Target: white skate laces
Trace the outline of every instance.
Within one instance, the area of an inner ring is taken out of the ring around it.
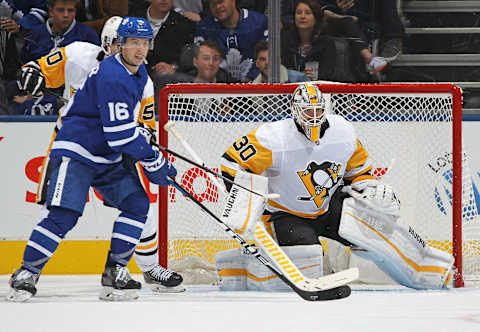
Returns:
[[[169,270],[164,268],[160,265],[156,265],[152,270],[148,271],[148,272],[152,278],[159,280],[167,281],[172,275],[173,274],[172,271]]]
[[[181,275],[175,272],[165,268],[160,265],[157,265],[147,272],[143,272],[144,279],[151,289],[156,292],[181,292],[185,291],[185,287],[182,286],[183,279]]]
[[[129,274],[128,269],[119,265],[117,265],[116,268],[116,276],[115,281],[118,282],[120,281],[121,282],[126,284],[131,278]]]

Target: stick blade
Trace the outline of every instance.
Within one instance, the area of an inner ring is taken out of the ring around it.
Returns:
[[[310,278],[306,278],[303,286],[304,290],[311,291],[319,291],[331,289],[339,287],[347,284],[356,280],[359,276],[359,272],[358,268],[351,268],[339,272],[330,274],[316,279]]]
[[[308,301],[325,301],[341,299],[348,297],[351,293],[351,289],[347,284],[342,286],[333,288],[325,290],[319,291],[306,291],[298,288],[294,289],[299,296]]]
[[[301,288],[295,286],[294,291],[304,299],[310,301],[325,301],[345,298],[351,295],[351,289],[347,284],[357,279],[359,275],[359,271],[358,268],[352,268],[345,270],[315,279],[309,278],[305,279]]]

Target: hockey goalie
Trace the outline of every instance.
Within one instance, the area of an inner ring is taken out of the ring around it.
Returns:
[[[393,280],[404,286],[416,289],[439,289],[446,288],[451,277],[454,259],[449,253],[430,247],[414,229],[408,225],[408,220],[402,220],[400,204],[392,187],[372,176],[368,153],[357,137],[353,125],[340,116],[331,114],[332,107],[331,96],[320,91],[316,85],[308,83],[298,85],[292,96],[291,103],[292,118],[264,124],[252,132],[236,140],[222,156],[222,174],[240,184],[253,185],[260,192],[281,194],[279,198],[269,199],[253,195],[234,184],[225,183],[230,192],[222,217],[224,221],[241,234],[253,234],[260,223],[297,266],[308,276],[317,277],[322,274],[322,247],[318,237],[325,237],[350,248],[353,253],[373,262]],[[238,248],[216,255],[216,265],[222,287],[228,289],[280,290],[284,286],[262,266]]]

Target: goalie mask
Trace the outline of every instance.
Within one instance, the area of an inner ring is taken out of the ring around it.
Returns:
[[[309,140],[318,144],[320,137],[322,123],[324,123],[326,118],[326,112],[330,110],[331,106],[331,98],[330,94],[323,94],[316,85],[310,83],[306,83],[298,86],[295,90],[292,97],[291,108],[294,120],[300,127],[305,135]]]
[[[118,16],[113,16],[105,22],[104,26],[101,33],[101,46],[104,51],[106,55],[112,55],[111,47],[117,38],[117,31],[122,21],[122,18]]]

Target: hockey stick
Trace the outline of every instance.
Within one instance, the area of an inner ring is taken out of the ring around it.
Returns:
[[[232,237],[245,249],[245,251],[252,255],[276,275],[301,297],[308,301],[321,301],[339,299],[347,297],[351,294],[351,290],[347,283],[351,282],[358,278],[358,269],[354,268],[346,270],[316,279],[302,278],[300,272],[293,264],[289,265],[287,260],[283,261],[285,271],[289,274],[287,276],[269,262],[259,251],[255,246],[250,244],[246,241],[205,206],[195,198],[170,176],[169,181],[172,184],[193,202],[209,215]],[[268,244],[268,251],[276,253],[280,256],[282,251],[274,241],[265,240],[263,232],[265,232],[261,226],[257,225],[255,232],[257,237],[263,242]],[[282,257],[275,258],[278,262],[282,261]]]
[[[202,160],[188,143],[180,134],[176,129],[173,121],[169,121],[164,125],[164,129],[171,132],[184,147],[187,151],[192,156],[195,161],[199,164],[205,165],[205,164]],[[207,175],[215,185],[227,195],[228,193],[224,187],[217,180],[211,173],[207,173]],[[272,195],[268,197],[271,198],[277,198],[275,197],[270,197],[274,195]]]
[[[191,164],[201,169],[210,174],[214,175],[223,179],[228,182],[236,185],[243,189],[253,193],[253,194],[264,197],[270,199],[278,198],[280,196],[277,194],[267,194],[265,195],[251,190],[243,186],[236,183],[230,179],[226,177],[221,174],[214,171],[192,160],[173,151],[156,143],[155,141],[150,143],[161,150],[171,154],[186,162]],[[222,191],[223,187],[219,186]]]
[[[51,91],[47,89],[43,89],[42,92],[46,94],[56,98],[62,101],[62,102],[67,103],[69,102],[69,99],[65,98],[62,96]]]

